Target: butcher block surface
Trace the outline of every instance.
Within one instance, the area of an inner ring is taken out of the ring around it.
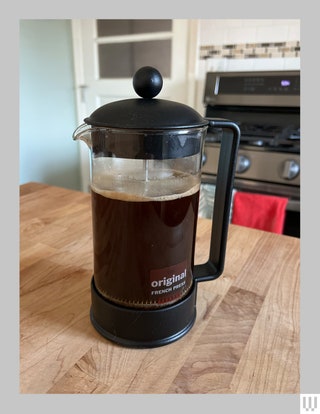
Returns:
[[[91,324],[89,314],[91,302],[90,284],[93,271],[93,256],[90,194],[37,183],[20,185],[20,393],[77,394],[188,394],[192,393],[253,394],[300,394],[300,367],[300,328],[299,323],[300,307],[300,239],[234,225],[229,227],[225,267],[221,277],[213,281],[198,283],[197,316],[194,326],[184,337],[168,345],[150,349],[131,349],[114,344],[100,335]],[[195,263],[207,262],[212,221],[206,219],[198,219]]]

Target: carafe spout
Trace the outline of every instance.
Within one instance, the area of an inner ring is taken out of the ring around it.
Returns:
[[[80,140],[86,143],[90,150],[92,147],[91,132],[93,131],[93,127],[92,129],[88,124],[84,123],[83,123],[74,131],[72,136],[73,140]]]

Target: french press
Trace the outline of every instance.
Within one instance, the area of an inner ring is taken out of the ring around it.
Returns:
[[[90,149],[94,269],[91,281],[91,301],[90,318],[95,329],[105,338],[127,347],[151,348],[168,344],[184,336],[192,327],[196,318],[197,283],[212,280],[223,274],[235,164],[241,132],[235,123],[224,119],[205,119],[187,105],[166,100],[153,98],[161,91],[163,83],[162,75],[154,68],[147,66],[138,70],[133,77],[133,85],[136,92],[141,98],[123,100],[106,104],[97,109],[74,131],[73,139],[85,141]],[[194,258],[202,162],[204,142],[208,127],[220,131],[229,130],[222,136],[214,202],[209,259],[207,263],[195,265]]]

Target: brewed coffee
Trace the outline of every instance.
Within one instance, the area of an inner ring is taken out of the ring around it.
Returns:
[[[114,303],[129,307],[140,308],[155,308],[169,305],[184,297],[192,286],[193,280],[192,273],[198,208],[199,190],[199,184],[195,184],[197,178],[193,176],[170,171],[167,180],[159,180],[162,190],[166,188],[167,195],[149,197],[141,194],[132,194],[132,186],[127,179],[127,187],[125,192],[102,190],[92,186],[93,239],[94,245],[94,278],[96,287],[103,296]],[[152,186],[154,194],[157,183],[153,181]],[[183,192],[176,191],[179,186],[182,190],[189,189]],[[170,187],[174,188],[174,194],[170,191]]]

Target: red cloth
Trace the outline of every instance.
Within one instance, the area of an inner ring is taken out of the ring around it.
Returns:
[[[285,212],[288,200],[287,198],[283,197],[274,196],[242,192],[237,191],[234,196],[233,201],[233,210],[231,223],[240,225],[252,228],[259,229],[275,233],[282,234],[285,220]]]

